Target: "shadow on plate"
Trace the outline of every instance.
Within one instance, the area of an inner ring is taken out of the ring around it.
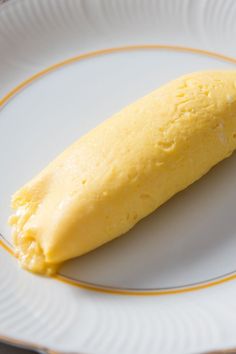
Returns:
[[[218,277],[236,270],[236,260],[235,256],[236,242],[236,190],[235,186],[236,172],[236,154],[222,162],[214,168],[205,176],[184,191],[178,194],[151,215],[140,222],[130,231],[125,235],[85,255],[67,262],[63,266],[60,273],[78,280],[109,287],[139,289],[153,289],[184,286]]]

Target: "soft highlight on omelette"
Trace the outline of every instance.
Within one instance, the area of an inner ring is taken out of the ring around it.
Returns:
[[[123,234],[133,227],[138,221],[152,212],[175,194],[185,188],[205,174],[217,163],[231,154],[236,147],[236,71],[212,71],[189,74],[167,84],[125,108],[81,138],[69,147],[53,161],[38,175],[15,193],[12,199],[12,207],[16,212],[10,219],[10,223],[13,227],[13,236],[16,253],[22,267],[34,272],[49,275],[54,273],[59,265],[66,260],[82,255]]]

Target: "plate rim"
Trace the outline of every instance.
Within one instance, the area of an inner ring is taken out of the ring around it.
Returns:
[[[53,349],[53,345],[51,348],[47,346],[46,347],[42,346],[38,343],[34,343],[27,340],[23,340],[12,337],[5,336],[0,334],[0,341],[7,344],[13,345],[13,346],[22,348],[35,350],[40,353],[44,352],[42,353],[49,354],[69,354],[69,352],[63,352],[56,350]],[[11,0],[3,3],[0,7],[0,12],[1,14],[4,10],[4,9],[12,7],[20,1],[18,0]],[[222,348],[221,350],[213,350],[208,353],[210,354],[223,353],[231,353],[235,351],[236,353],[236,348],[232,348],[228,347],[227,349]],[[79,352],[72,352],[75,354],[79,354]],[[0,103],[1,101],[1,96],[0,98]],[[1,109],[1,104],[0,106],[0,111]],[[80,354],[82,354],[81,351]]]

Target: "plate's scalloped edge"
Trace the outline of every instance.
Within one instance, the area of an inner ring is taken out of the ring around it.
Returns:
[[[39,353],[40,354],[88,354],[84,352],[67,352],[54,350],[47,347],[43,347],[38,344],[31,342],[18,339],[7,336],[1,335],[0,333],[0,341],[5,344],[24,349],[29,350],[33,350]],[[235,354],[236,352],[236,348],[226,348],[228,349],[223,349],[204,352],[207,354]]]
[[[69,352],[59,351],[45,347],[35,343],[28,341],[26,341],[7,336],[3,335],[0,334],[0,341],[5,344],[10,345],[15,347],[24,349],[29,350],[33,350],[41,354],[85,354],[87,353],[77,352]]]

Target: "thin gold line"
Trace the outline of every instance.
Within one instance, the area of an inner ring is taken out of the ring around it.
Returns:
[[[232,63],[236,64],[236,59],[230,57],[205,50],[194,48],[178,46],[164,45],[159,45],[151,44],[149,45],[137,45],[121,47],[98,50],[76,56],[65,60],[55,64],[35,74],[18,85],[7,94],[0,100],[0,106],[2,106],[11,98],[22,89],[37,79],[48,73],[53,71],[64,66],[81,60],[91,58],[100,55],[109,54],[117,52],[136,50],[159,49],[171,50],[176,51],[182,51],[192,53],[201,54],[223,60]]]
[[[236,274],[229,275],[219,279],[196,285],[188,286],[183,288],[156,290],[138,291],[134,290],[118,289],[113,289],[106,287],[100,287],[95,285],[83,283],[79,281],[67,278],[59,274],[51,277],[56,280],[82,289],[105,293],[110,294],[122,295],[139,296],[152,296],[171,295],[196,291],[208,288],[214,286],[222,284],[229,281],[236,280]],[[0,245],[13,257],[17,258],[12,249],[5,243],[0,239]]]
[[[58,274],[53,278],[64,283],[78,287],[83,289],[88,290],[110,294],[120,295],[141,296],[152,296],[173,295],[191,292],[209,288],[218,285],[222,284],[229,281],[236,280],[236,274],[231,275],[223,278],[198,285],[189,287],[164,290],[153,290],[141,291],[143,290],[137,291],[133,290],[111,289],[103,287],[98,287],[94,285],[87,284],[81,283],[79,281],[67,278]]]
[[[60,62],[53,65],[35,74],[21,83],[13,89],[0,100],[0,106],[4,105],[19,92],[34,81],[46,74],[64,66],[81,60],[91,58],[100,55],[108,54],[125,51],[136,50],[160,49],[189,52],[208,56],[236,64],[236,59],[220,54],[204,50],[194,48],[177,46],[151,44],[149,45],[138,45],[121,47],[98,50],[73,57]],[[220,279],[197,285],[190,286],[185,288],[150,291],[144,291],[118,290],[81,283],[78,281],[70,279],[58,274],[52,278],[57,280],[83,289],[112,294],[122,295],[149,296],[156,296],[176,294],[185,293],[204,289],[236,279],[236,274],[224,277]],[[15,256],[13,250],[0,240],[0,245],[13,256]]]
[[[15,257],[15,255],[12,249],[5,243],[0,239],[0,246],[4,249],[10,254]]]

